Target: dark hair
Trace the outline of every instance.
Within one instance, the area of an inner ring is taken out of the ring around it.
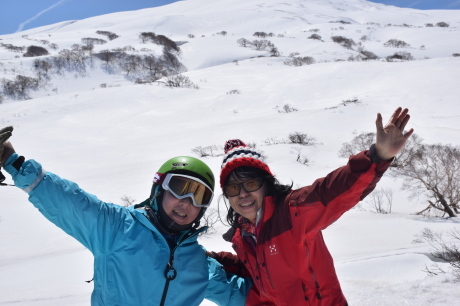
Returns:
[[[287,185],[283,185],[273,176],[269,174],[261,169],[253,167],[247,166],[242,166],[233,170],[227,177],[226,181],[224,182],[224,186],[227,185],[229,179],[232,177],[236,178],[237,180],[258,179],[262,179],[266,185],[267,192],[266,196],[273,196],[275,199],[275,205],[279,205],[284,199],[292,189],[293,184]],[[228,205],[227,217],[227,221],[231,226],[238,225],[237,219],[240,215],[234,211],[232,207]],[[224,191],[224,197],[228,198],[225,193],[225,188]]]

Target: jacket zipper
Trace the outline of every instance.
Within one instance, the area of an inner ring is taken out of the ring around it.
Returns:
[[[251,261],[247,259],[249,258],[248,253],[249,252],[245,251],[246,262],[248,262],[251,268],[250,270],[254,271],[258,271],[258,274],[260,275],[259,264],[259,262],[257,256],[257,250],[255,250],[255,254],[254,255],[256,263],[256,269],[251,265]],[[260,278],[258,279],[261,287],[260,289],[261,293],[268,298],[269,298],[264,289],[263,283],[261,278],[259,276],[255,276]],[[249,243],[245,241],[244,241],[244,243]],[[252,278],[252,275],[251,276]]]
[[[266,256],[265,252],[263,252],[264,256],[264,261],[263,265],[265,265],[265,269],[267,273],[269,281],[270,281],[270,284],[273,289],[276,289],[275,285],[273,283],[272,276],[271,278],[270,270],[267,263]]]
[[[161,301],[160,304],[161,306],[165,305],[165,301],[169,287],[170,282],[175,279],[177,275],[177,271],[175,270],[173,266],[174,256],[174,252],[177,247],[177,245],[171,252],[170,258],[165,270],[164,275],[166,279],[165,287],[164,288]]]
[[[320,291],[320,286],[317,280],[317,278],[311,265],[310,257],[311,259],[311,257],[309,248],[305,240],[305,247],[307,252],[308,260],[308,268],[315,284],[316,290],[316,296],[320,301],[322,298]]]
[[[199,234],[202,231],[198,231],[181,241],[182,238],[185,233],[178,238],[178,242],[176,246],[172,249],[170,253],[170,257],[164,273],[165,279],[166,277],[166,282],[164,288],[161,301],[159,306],[164,306],[169,287],[171,281],[175,279],[177,275],[177,272],[173,266],[174,260],[174,253],[178,246],[179,246],[187,240]]]

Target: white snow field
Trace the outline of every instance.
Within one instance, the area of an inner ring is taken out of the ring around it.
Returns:
[[[359,0],[294,0],[288,1],[187,0],[161,7],[113,14],[46,26],[0,37],[0,79],[12,80],[17,75],[36,76],[33,67],[34,57],[23,57],[21,53],[11,51],[4,45],[25,46],[36,45],[46,47],[52,57],[87,37],[103,37],[95,33],[99,30],[114,32],[120,37],[101,45],[95,45],[95,51],[133,46],[132,53],[161,55],[162,47],[155,44],[142,43],[138,37],[141,32],[156,32],[182,44],[180,60],[189,70],[183,74],[200,88],[167,88],[160,83],[136,84],[128,80],[122,70],[108,74],[99,60],[87,68],[84,76],[68,72],[52,76],[45,87],[29,93],[29,100],[16,100],[4,95],[0,108],[0,126],[12,125],[15,129],[11,140],[19,154],[38,160],[46,170],[76,182],[84,189],[104,201],[122,204],[122,197],[127,196],[139,202],[148,197],[153,175],[165,160],[178,155],[198,156],[192,152],[193,148],[217,145],[219,155],[226,140],[239,138],[263,151],[272,170],[283,184],[293,182],[295,187],[307,185],[345,163],[347,159],[338,157],[339,148],[361,132],[374,132],[376,115],[379,111],[386,122],[396,106],[408,107],[412,118],[407,126],[428,143],[460,145],[460,57],[453,56],[460,53],[460,11],[403,9]],[[392,213],[377,214],[369,197],[324,231],[346,297],[351,305],[459,305],[460,296],[459,285],[450,273],[429,277],[424,270],[436,263],[448,272],[449,264],[435,261],[429,254],[433,247],[417,238],[425,228],[444,233],[459,227],[460,217],[425,217],[415,214],[427,206],[425,195],[410,200],[406,191],[401,190],[402,180],[386,175],[376,188],[390,188],[393,193]],[[0,305],[52,306],[57,305],[89,305],[93,284],[84,282],[92,278],[93,260],[89,251],[48,221],[30,204],[22,191],[13,187],[0,187]],[[232,251],[231,246],[220,237],[227,227],[218,222],[210,233],[201,237],[200,241],[207,249]],[[288,144],[268,145],[269,140],[284,140],[293,132],[305,133],[317,140],[315,147]],[[242,47],[237,40],[271,40],[281,56],[271,57],[269,51]],[[380,59],[365,61],[349,61],[350,56],[358,56],[360,50],[372,51]],[[314,58],[315,64],[299,66],[285,65],[293,56]],[[401,51],[410,52],[414,60],[388,62],[385,58]],[[352,39],[357,44],[348,49],[332,41],[333,35]],[[203,158],[218,176],[222,156]],[[391,38],[410,44],[406,48],[384,47]],[[226,209],[217,195],[210,210]],[[252,35],[256,32],[274,33],[271,37],[260,38]],[[285,113],[279,112],[287,104],[299,111]],[[298,155],[308,158],[307,164],[297,162]],[[320,35],[322,40],[308,39],[312,34]],[[448,27],[435,26],[440,22],[448,23]],[[49,49],[49,43],[57,44],[57,49]],[[201,305],[214,305],[207,300]],[[343,103],[355,99],[359,103]]]

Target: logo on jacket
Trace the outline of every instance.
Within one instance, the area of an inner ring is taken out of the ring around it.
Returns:
[[[153,183],[159,183],[161,180],[161,174],[159,173],[155,173],[153,180]]]
[[[279,253],[276,248],[276,245],[269,245],[268,248],[269,246],[270,255],[274,255]]]

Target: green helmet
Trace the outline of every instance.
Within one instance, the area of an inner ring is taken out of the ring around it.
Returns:
[[[198,227],[201,219],[206,211],[206,207],[202,207],[196,219],[189,225],[180,225],[174,224],[168,220],[168,217],[164,212],[159,197],[161,198],[163,191],[161,184],[162,178],[168,173],[173,173],[191,176],[199,179],[214,191],[215,181],[212,171],[206,164],[197,158],[186,156],[179,156],[170,159],[161,166],[155,175],[152,188],[149,203],[150,201],[150,206],[153,210],[159,216],[159,220],[163,227],[169,230],[174,230],[179,231],[187,229],[191,226]],[[166,225],[165,221],[169,221]]]
[[[200,179],[204,182],[213,190],[215,186],[215,180],[212,171],[205,163],[198,159],[193,157],[185,156],[179,156],[170,159],[163,164],[157,172],[157,173],[161,174],[172,173],[180,173],[189,175]]]

